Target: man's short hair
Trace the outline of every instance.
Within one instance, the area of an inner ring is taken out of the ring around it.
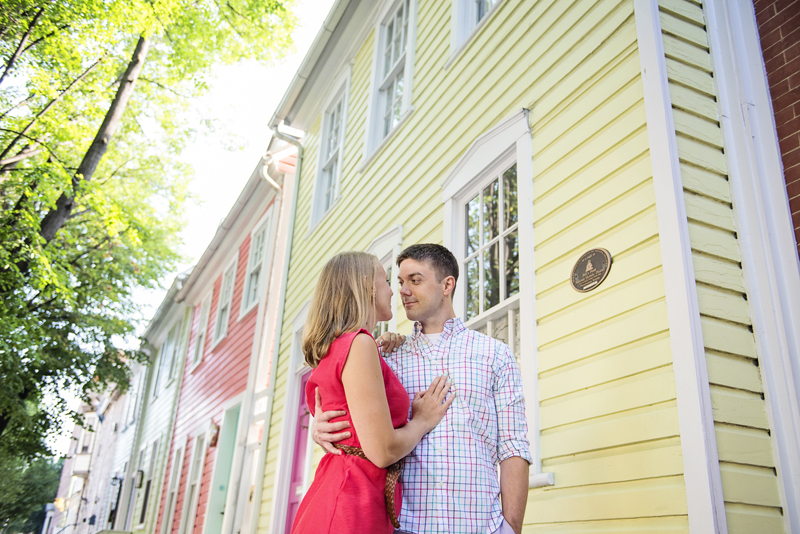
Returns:
[[[432,267],[439,282],[448,276],[453,276],[456,282],[458,280],[459,272],[458,262],[450,250],[440,244],[424,243],[412,245],[404,249],[399,255],[396,262],[398,266],[406,259],[412,259],[416,261],[425,261]]]

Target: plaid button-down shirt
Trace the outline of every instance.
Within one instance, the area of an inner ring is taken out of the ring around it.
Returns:
[[[400,519],[402,528],[416,533],[493,534],[503,521],[497,465],[503,460],[517,455],[531,462],[525,414],[522,381],[518,366],[508,346],[490,337],[468,329],[459,318],[446,322],[438,342],[434,347],[421,332],[421,325],[416,323],[413,331],[401,348],[385,358],[413,400],[416,392],[426,390],[437,375],[449,374],[457,392],[457,397],[438,426],[423,438],[411,454],[406,457],[402,473],[403,503]]]

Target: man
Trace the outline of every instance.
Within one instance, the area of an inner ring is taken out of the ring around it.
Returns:
[[[407,247],[398,257],[400,293],[407,317],[415,322],[413,332],[398,350],[385,354],[385,358],[412,398],[415,392],[426,390],[434,377],[444,374],[450,375],[457,397],[439,425],[425,436],[405,461],[402,474],[403,506],[400,518],[402,528],[415,533],[484,534],[521,532],[528,493],[528,473],[530,456],[521,377],[516,361],[507,345],[467,328],[454,312],[453,296],[458,276],[458,264],[452,253],[440,244],[420,244]],[[344,412],[321,412],[319,398],[316,413],[320,414],[314,430],[314,440],[328,451],[339,453],[329,443],[349,437],[349,433],[332,434],[348,427],[346,422],[332,424],[326,422]],[[501,468],[498,482],[497,463]]]

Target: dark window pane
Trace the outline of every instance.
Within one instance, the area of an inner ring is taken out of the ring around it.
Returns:
[[[467,293],[466,302],[466,318],[469,319],[476,316],[480,313],[479,304],[480,295],[479,290],[480,284],[479,257],[475,257],[467,263],[466,268],[467,281],[466,288]]]
[[[503,174],[504,212],[504,221],[503,230],[507,229],[517,223],[518,219],[517,181],[517,166],[515,164]]]
[[[489,242],[493,238],[498,235],[499,220],[498,219],[498,206],[499,200],[498,183],[496,180],[483,189],[484,242],[484,244]]]
[[[479,228],[480,219],[479,206],[480,205],[478,195],[467,203],[466,212],[466,226],[467,230],[466,235],[466,244],[467,256],[477,251],[480,245]]]
[[[485,249],[483,253],[484,283],[484,311],[489,309],[500,303],[500,285],[499,262],[499,243],[498,241]]]
[[[519,262],[518,233],[515,231],[505,236],[504,258],[505,268],[505,298],[509,298],[519,292]]]

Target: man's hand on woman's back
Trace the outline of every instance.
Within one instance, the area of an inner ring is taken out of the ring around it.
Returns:
[[[347,413],[343,410],[323,412],[319,388],[315,388],[315,415],[311,429],[312,435],[312,439],[325,450],[330,453],[339,455],[343,452],[335,448],[332,444],[347,438],[351,437],[351,433],[344,430],[350,427],[349,421],[342,421],[331,423],[329,421],[334,418],[342,416]]]

